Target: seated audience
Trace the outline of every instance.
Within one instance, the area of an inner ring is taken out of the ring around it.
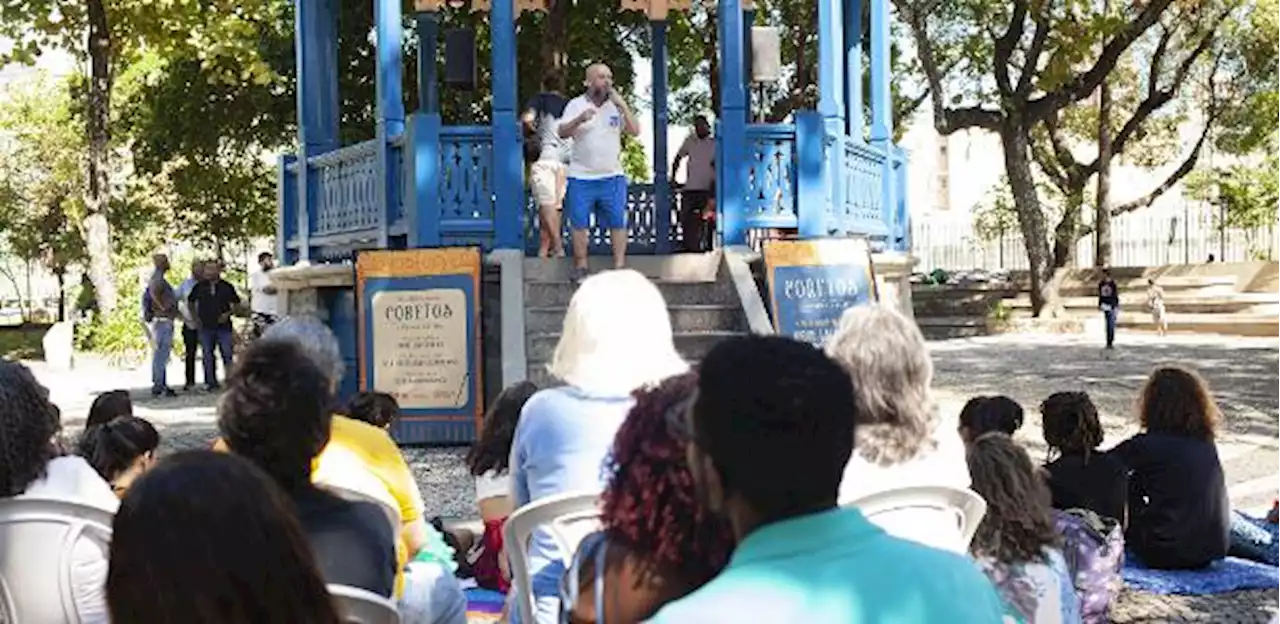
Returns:
[[[336,624],[340,621],[287,497],[268,477],[245,460],[225,454],[196,451],[176,454],[163,460],[128,491],[115,518],[106,591],[113,623],[254,624]]]
[[[1020,404],[1007,396],[999,395],[997,396],[980,396],[970,399],[962,409],[959,418],[959,433],[963,440],[967,443],[986,433],[993,432],[1000,432],[1010,436],[1014,435],[1024,422],[1024,411]]]
[[[550,373],[566,385],[538,391],[524,406],[514,436],[509,470],[516,508],[548,496],[574,491],[601,491],[608,476],[603,465],[617,431],[633,404],[632,391],[689,369],[675,349],[669,315],[663,297],[655,285],[637,271],[617,270],[597,274],[583,281],[571,299],[560,338],[550,363]],[[536,598],[538,623],[554,623],[559,610],[558,591],[568,553],[563,553],[547,531],[535,531],[529,549],[531,592]]]
[[[887,305],[858,306],[845,312],[836,331],[826,345],[826,353],[844,368],[852,380],[857,421],[855,449],[846,467],[840,491],[840,504],[849,504],[871,494],[908,486],[947,486],[963,489],[969,486],[963,446],[953,426],[941,426],[931,395],[932,363],[923,338],[917,325]],[[878,515],[874,521],[892,535],[963,553],[962,536],[952,514],[926,509],[914,509]]]
[[[251,461],[274,480],[292,502],[325,582],[360,588],[388,597],[392,595],[397,566],[395,558],[395,536],[382,509],[376,503],[347,501],[312,484],[310,476],[312,462],[328,442],[331,422],[329,407],[333,399],[328,378],[296,345],[286,342],[256,342],[241,356],[229,377],[218,407],[218,427],[231,452]]]
[[[400,408],[396,398],[387,393],[370,391],[356,393],[348,402],[345,416],[374,426],[388,431],[400,417]]]
[[[737,544],[726,568],[704,586],[662,608],[651,621],[655,623],[821,622],[825,624],[905,622],[999,623],[1002,605],[992,587],[968,557],[888,535],[854,508],[837,506],[841,480],[855,444],[855,422],[860,422],[858,395],[847,371],[807,344],[779,337],[748,336],[727,339],[715,346],[702,362],[690,419],[687,458],[699,500],[727,520]]]
[[[1105,438],[1095,405],[1085,392],[1058,392],[1049,396],[1040,406],[1043,437],[1052,459],[1044,466],[1054,508],[1062,510],[1077,508],[1090,510],[1099,515],[1117,520],[1123,525],[1127,521],[1128,468],[1113,455],[1097,450]]]
[[[1138,412],[1143,431],[1123,442],[1111,451],[1132,470],[1126,536],[1127,545],[1150,567],[1171,569],[1187,569],[1201,567],[1226,556],[1229,547],[1230,509],[1223,470],[1214,441],[1214,431],[1221,415],[1203,380],[1195,373],[1180,367],[1162,367],[1152,373],[1141,393]]]
[[[49,393],[34,377],[29,369],[20,363],[0,360],[0,498],[30,498],[62,500],[94,507],[114,513],[120,504],[107,482],[81,457],[62,454],[55,440],[61,428],[58,408],[49,401]],[[73,546],[70,572],[74,604],[82,623],[105,623],[108,619],[103,585],[107,575],[106,545],[82,536]]]
[[[726,565],[733,543],[728,524],[700,502],[686,458],[687,414],[697,382],[693,372],[668,379],[655,388],[637,391],[635,404],[617,434],[610,459],[613,474],[603,496],[602,531],[587,538],[579,548],[566,579],[562,602],[571,613],[570,621],[580,623],[636,624],[652,617],[659,608],[706,584]]]
[[[1004,433],[992,432],[979,437],[968,446],[967,457],[974,490],[987,501],[987,509],[969,548],[979,565],[995,585],[1005,605],[1006,613],[1017,621],[1032,624],[1068,624],[1080,621],[1079,604],[1072,577],[1062,553],[1051,510],[1048,489],[1024,449]]]
[[[89,427],[80,438],[77,451],[111,486],[117,496],[122,496],[134,480],[153,465],[160,440],[158,432],[147,420],[131,416],[121,416],[109,422]]]
[[[92,402],[85,425],[85,429],[98,425],[104,424],[122,416],[133,416],[133,407],[129,393],[124,390],[113,390],[98,395]]]
[[[502,556],[503,543],[502,530],[504,521],[514,510],[509,469],[512,441],[521,410],[538,389],[533,382],[523,381],[504,389],[497,397],[485,416],[481,434],[468,453],[467,466],[475,481],[476,499],[484,529],[483,535],[471,548],[468,556],[476,582],[481,587],[506,593],[509,588],[506,569],[506,558]]]

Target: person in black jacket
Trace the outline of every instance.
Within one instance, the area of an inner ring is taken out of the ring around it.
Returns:
[[[1130,478],[1129,515],[1126,542],[1147,566],[1169,569],[1199,568],[1226,556],[1229,547],[1231,515],[1224,474],[1214,441],[1216,426],[1221,416],[1203,380],[1194,372],[1180,367],[1162,367],[1152,373],[1141,394],[1139,411],[1143,431],[1118,445],[1112,452],[1133,471]]]
[[[1054,509],[1087,509],[1120,522],[1122,526],[1127,523],[1128,469],[1121,461],[1111,454],[1098,450],[1104,439],[1104,433],[1094,404],[1086,392],[1057,392],[1045,399],[1040,406],[1043,436],[1051,458],[1045,465]]]
[[[234,311],[243,302],[233,285],[221,278],[221,263],[215,260],[204,263],[204,279],[193,287],[188,297],[191,312],[198,325],[201,349],[203,357],[204,376],[208,390],[215,391],[219,388],[214,352],[215,348],[220,352],[225,374],[230,372],[233,358],[233,338],[231,318]]]
[[[1106,349],[1113,349],[1120,303],[1117,284],[1111,276],[1109,269],[1102,269],[1103,279],[1099,282],[1098,289],[1099,308],[1104,314],[1106,333]]]

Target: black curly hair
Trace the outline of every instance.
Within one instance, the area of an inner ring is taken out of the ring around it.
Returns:
[[[129,469],[139,457],[153,452],[158,448],[160,440],[159,434],[152,424],[144,419],[132,416],[121,416],[107,423],[89,427],[80,438],[77,447],[77,454],[84,458],[108,483],[113,483],[118,476]]]
[[[959,418],[961,428],[971,440],[989,432],[1000,432],[1012,436],[1024,423],[1024,410],[1015,400],[1003,395],[997,396],[980,396],[970,399],[962,408]]]
[[[1104,442],[1104,432],[1100,422],[1096,406],[1086,392],[1056,392],[1046,398],[1041,404],[1043,438],[1051,454],[1083,455],[1086,463],[1090,455]]]
[[[59,409],[49,400],[48,390],[37,381],[29,369],[20,363],[0,360],[0,498],[8,498],[24,493],[31,483],[46,475],[47,462],[62,453],[54,439],[61,429]]]
[[[330,379],[301,347],[291,341],[258,341],[241,356],[229,378],[218,408],[218,425],[222,438],[232,452],[251,461],[266,472],[287,491],[293,492],[310,486],[311,463],[328,442],[331,430],[333,400]]]
[[[992,432],[978,437],[967,447],[966,458],[972,481],[972,490],[984,498],[988,508],[969,548],[974,556],[989,557],[1003,564],[1045,562],[1044,547],[1057,545],[1059,541],[1051,514],[1051,495],[1047,485],[1025,450],[1004,433]]]
[[[396,399],[388,393],[372,391],[358,392],[349,401],[346,408],[346,413],[348,417],[365,422],[379,428],[389,428],[397,421],[400,415],[400,407]]]
[[[523,406],[538,390],[538,386],[531,381],[522,381],[505,388],[495,399],[485,415],[482,430],[478,440],[471,448],[466,459],[466,463],[472,476],[481,476],[491,471],[500,475],[508,471],[508,466],[515,429]]]

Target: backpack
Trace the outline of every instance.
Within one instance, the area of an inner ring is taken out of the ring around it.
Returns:
[[[1063,552],[1080,604],[1081,621],[1085,624],[1110,622],[1108,609],[1123,585],[1121,574],[1124,552],[1124,534],[1118,520],[1101,516],[1090,510],[1082,509],[1054,510],[1055,531],[1063,538]]]

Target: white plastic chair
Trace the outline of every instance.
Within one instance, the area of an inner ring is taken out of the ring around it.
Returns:
[[[392,536],[400,536],[402,522],[399,510],[393,507],[383,500],[356,490],[328,484],[321,484],[321,488],[345,500],[356,502],[366,502],[376,504],[384,513],[387,517],[392,529]]]
[[[870,494],[846,503],[845,507],[856,507],[870,520],[883,528],[892,535],[923,542],[929,545],[965,553],[986,511],[987,505],[982,497],[968,489],[940,486],[911,486],[892,489]],[[914,514],[920,511],[933,511],[939,514],[953,514],[960,541],[954,542],[941,535],[913,535],[909,530],[900,532],[899,527],[906,524],[895,526],[895,519],[907,514]]]
[[[345,624],[400,624],[400,616],[395,603],[390,599],[360,588],[334,584],[330,584],[326,587],[334,600],[340,616]]]
[[[99,544],[105,550],[111,539],[113,515],[105,510],[63,500],[18,498],[0,500],[0,621],[9,624],[79,624],[82,620],[75,604],[72,573],[74,546],[83,538]]]
[[[503,527],[504,549],[510,561],[515,608],[519,610],[521,621],[527,624],[535,622],[533,597],[530,588],[531,581],[527,551],[530,538],[536,529],[546,528],[566,557],[570,559],[584,537],[599,529],[599,492],[572,492],[541,499],[520,507],[506,519]]]

